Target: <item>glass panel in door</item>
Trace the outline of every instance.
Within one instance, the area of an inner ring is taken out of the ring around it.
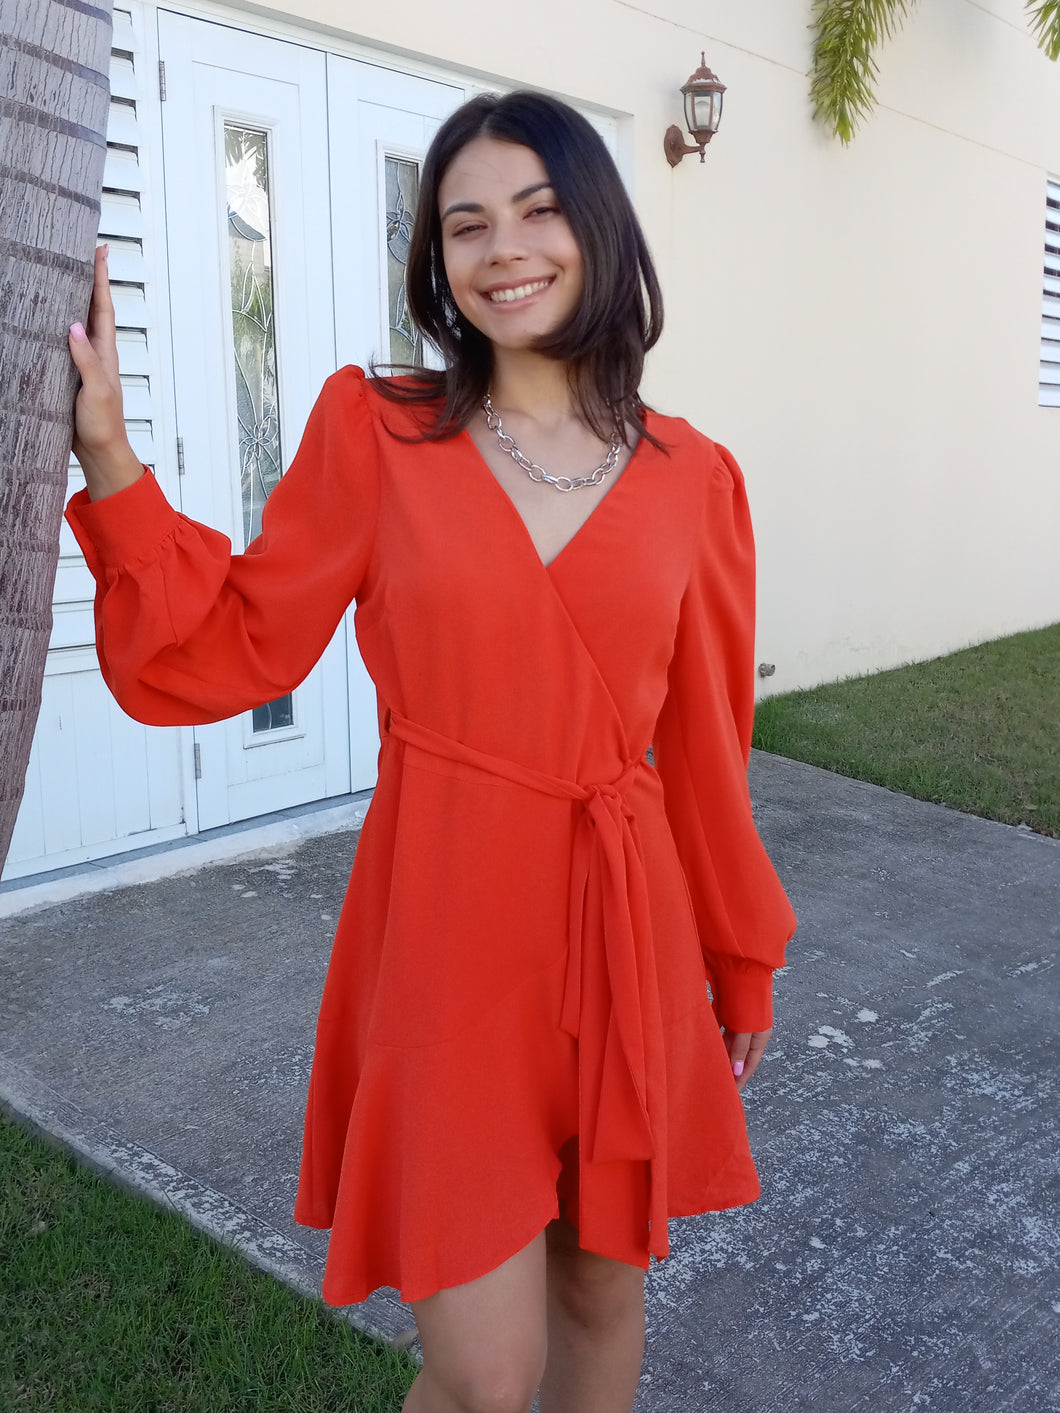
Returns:
[[[387,299],[389,326],[389,359],[394,364],[422,365],[423,357],[423,338],[413,324],[407,301],[406,286],[406,269],[419,192],[420,163],[415,160],[384,155],[385,188],[385,234],[387,254]]]
[[[282,461],[271,241],[269,141],[267,132],[230,122],[224,124],[229,276],[232,316],[235,392],[244,546],[260,534],[262,507],[282,475]],[[295,727],[293,693],[252,710],[252,735]]]

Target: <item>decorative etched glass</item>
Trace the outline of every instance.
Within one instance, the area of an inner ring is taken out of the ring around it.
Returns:
[[[266,132],[233,124],[224,125],[231,299],[234,346],[237,425],[244,540],[247,545],[260,533],[262,507],[279,480],[282,471],[272,269],[268,139]],[[295,719],[291,694],[253,710],[254,733],[290,727]]]
[[[232,312],[240,468],[245,542],[249,543],[260,531],[261,510],[267,497],[281,476],[281,461],[271,255],[267,134],[229,124],[225,126],[226,175]]]
[[[406,292],[406,267],[419,190],[419,164],[413,160],[385,156],[385,175],[387,268],[390,359],[393,363],[421,364],[423,360],[422,337],[414,328],[408,308]]]

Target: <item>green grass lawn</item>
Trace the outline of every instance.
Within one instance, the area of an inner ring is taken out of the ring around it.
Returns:
[[[1022,633],[922,663],[771,698],[760,703],[756,713],[754,746],[961,810],[1060,837],[1060,624],[1038,631]]]
[[[192,1229],[184,1219],[116,1188],[63,1153],[0,1116],[0,1409],[9,1413],[277,1413],[396,1413],[416,1370],[408,1357],[360,1336],[317,1303],[297,1297],[272,1278],[248,1266],[243,1258]]]

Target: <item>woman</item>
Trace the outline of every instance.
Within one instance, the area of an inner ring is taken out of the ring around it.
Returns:
[[[614,165],[593,128],[569,107],[537,94],[477,97],[443,124],[426,159],[408,276],[410,308],[445,360],[445,372],[379,380],[347,367],[327,381],[293,464],[266,505],[261,537],[234,559],[225,538],[172,512],[125,440],[106,268],[99,257],[89,335],[71,330],[71,351],[82,376],[74,445],[89,484],[67,511],[98,582],[97,629],[102,671],[125,710],[147,723],[198,723],[286,694],[305,676],[354,598],[359,646],[380,694],[379,782],[363,832],[322,999],[296,1218],[333,1231],[323,1293],[335,1305],[361,1300],[378,1285],[396,1285],[414,1308],[425,1358],[405,1413],[525,1413],[539,1387],[542,1413],[619,1413],[632,1407],[643,1352],[643,1270],[667,1251],[667,1218],[749,1202],[759,1193],[737,1092],[755,1070],[771,1029],[771,979],[795,920],[754,830],[745,778],[752,715],[753,553],[742,480],[732,457],[681,421],[649,413],[637,396],[644,355],[660,334],[661,306],[649,255]]]

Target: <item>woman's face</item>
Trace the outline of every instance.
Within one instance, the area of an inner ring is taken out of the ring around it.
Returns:
[[[581,254],[565,216],[560,211],[541,158],[529,147],[482,136],[468,143],[452,160],[439,185],[439,202],[445,270],[456,303],[462,314],[498,348],[523,349],[564,324],[578,305],[584,284]]]

